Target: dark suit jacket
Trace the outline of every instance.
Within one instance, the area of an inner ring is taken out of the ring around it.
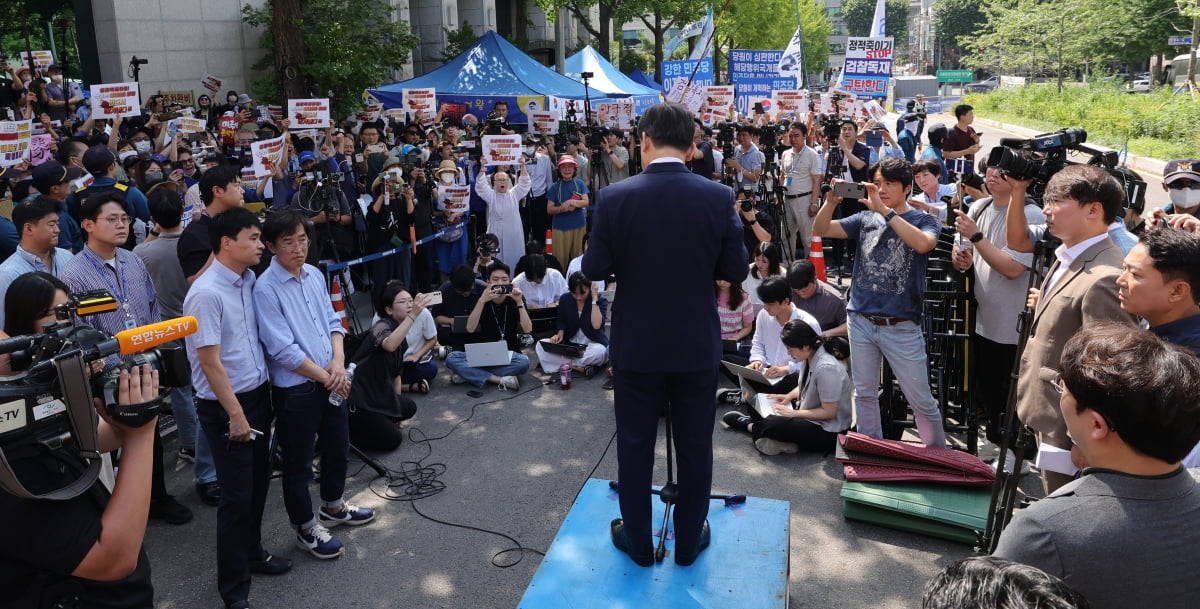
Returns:
[[[739,283],[747,276],[748,262],[731,189],[690,172],[681,162],[650,164],[644,172],[598,191],[592,231],[581,269],[589,278],[615,276],[620,290],[620,304],[614,309],[610,353],[614,366],[639,372],[690,372],[716,369],[721,353],[719,322],[712,292],[715,279]]]
[[[1071,448],[1059,407],[1058,394],[1050,382],[1059,369],[1064,344],[1086,323],[1105,320],[1134,324],[1134,318],[1120,309],[1116,280],[1121,272],[1123,257],[1111,239],[1107,238],[1087,249],[1071,263],[1066,273],[1045,293],[1040,295],[1027,342],[1021,358],[1017,390],[1017,413],[1024,424],[1047,436],[1047,440],[1060,448]]]
[[[572,294],[568,292],[560,296],[557,308],[557,329],[563,331],[563,341],[570,341],[582,329],[589,340],[607,346],[610,342],[602,326],[598,329],[593,328],[590,322],[593,306],[599,307],[602,318],[606,317],[607,307],[607,302],[602,296],[594,306],[590,299],[585,300],[582,315],[577,312],[576,302]]]

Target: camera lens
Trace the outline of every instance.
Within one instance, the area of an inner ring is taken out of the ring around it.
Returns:
[[[747,199],[740,202],[740,207],[743,212],[748,212],[753,211],[754,205],[752,201]]]

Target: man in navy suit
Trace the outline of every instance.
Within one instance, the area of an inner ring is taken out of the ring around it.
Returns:
[[[683,161],[694,152],[692,114],[681,104],[667,103],[651,107],[640,119],[642,173],[598,191],[593,229],[581,268],[589,278],[618,277],[621,293],[620,314],[614,317],[609,351],[614,370],[621,515],[609,525],[614,545],[643,567],[654,563],[651,530],[651,484],[659,414],[665,404],[670,408],[679,474],[675,513],[675,563],[689,566],[709,543],[710,534],[706,518],[712,477],[712,443],[718,363],[721,352],[718,318],[712,292],[715,279],[740,283],[747,275],[748,263],[731,189],[689,172]],[[687,260],[666,283],[656,269],[666,260]],[[665,316],[661,307],[663,293],[689,306]]]

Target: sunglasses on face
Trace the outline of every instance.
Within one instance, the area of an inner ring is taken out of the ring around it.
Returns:
[[[1189,190],[1195,190],[1200,189],[1200,182],[1189,180],[1179,180],[1168,184],[1168,188],[1176,190],[1188,189]]]

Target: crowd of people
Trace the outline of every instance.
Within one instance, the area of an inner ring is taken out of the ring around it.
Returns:
[[[191,462],[196,494],[205,505],[217,505],[217,587],[227,608],[248,608],[251,574],[284,574],[291,562],[262,548],[260,531],[271,471],[270,437],[278,438],[284,502],[299,547],[320,560],[341,557],[346,550],[329,528],[372,523],[375,514],[343,497],[349,446],[394,451],[419,403],[411,397],[437,390],[441,359],[452,383],[514,391],[535,364],[548,376],[604,373],[616,394],[622,485],[645,486],[659,415],[637,405],[664,399],[662,380],[683,407],[675,422],[696,436],[711,422],[717,362],[733,385],[715,391],[726,427],[747,433],[760,453],[831,452],[840,432],[882,436],[878,398],[882,362],[894,371],[925,446],[946,446],[942,414],[930,388],[923,321],[927,263],[944,225],[958,233],[953,268],[975,275],[975,386],[989,441],[1001,443],[1008,387],[1016,378],[1016,412],[1042,445],[1071,453],[1084,475],[1041,469],[1048,499],[1019,514],[997,554],[1041,569],[1075,587],[1098,608],[1136,602],[1121,586],[1141,580],[1096,569],[1084,557],[1100,548],[1117,556],[1130,543],[1147,550],[1135,569],[1161,583],[1165,607],[1193,588],[1154,543],[1193,552],[1185,521],[1198,509],[1196,484],[1182,467],[1200,436],[1200,366],[1163,342],[1200,346],[1197,259],[1200,161],[1173,160],[1163,181],[1174,206],[1148,230],[1116,181],[1098,166],[1068,165],[1045,183],[1041,209],[1029,195],[1031,183],[974,160],[981,148],[969,105],[955,108],[956,125],[932,125],[914,104],[893,129],[879,121],[846,117],[790,122],[757,114],[717,132],[674,104],[661,105],[632,134],[571,124],[556,136],[507,124],[502,100],[482,127],[445,116],[345,121],[320,131],[296,131],[245,95],[230,91],[222,107],[202,95],[194,108],[177,107],[151,95],[141,116],[100,122],[63,92],[52,65],[45,83],[7,81],[12,109],[54,135],[54,160],[8,168],[0,175],[14,202],[12,220],[0,219],[0,324],[9,336],[31,335],[56,322],[55,307],[83,291],[106,289],[118,307],[85,321],[108,334],[184,315],[197,317],[199,332],[184,339],[193,384],[170,389],[169,401],[179,434],[178,458]],[[66,552],[38,558],[35,569],[141,606],[150,593],[145,556],[105,566],[115,510],[145,505],[150,518],[183,524],[193,513],[166,492],[161,437],[108,422],[126,442],[117,484],[67,502],[83,524]],[[366,333],[351,337],[331,302],[321,261],[379,255],[347,281],[370,294],[375,318]],[[647,564],[648,514],[641,497],[623,494],[612,542],[639,564]],[[687,566],[708,546],[711,533],[701,507],[680,503],[676,562]],[[711,485],[711,438],[678,445],[689,498]],[[479,140],[489,130],[525,132],[521,161],[512,167],[481,163]],[[253,181],[243,177],[254,142],[282,136],[286,151],[272,175]],[[1026,293],[1034,248],[1047,231],[1063,243],[1039,290]],[[814,235],[833,240],[829,268],[851,279],[848,292],[820,278],[808,256]],[[674,279],[689,303],[669,324],[644,307]],[[1113,519],[1107,538],[1054,523],[1108,516],[1138,500],[1139,510]],[[712,362],[664,361],[648,337],[678,331],[670,343]],[[196,135],[168,132],[171,116],[205,117],[211,129]],[[321,438],[319,505],[310,496],[315,439]],[[1028,304],[1033,312],[1019,365],[1017,317]],[[684,192],[706,202],[701,208],[658,209]],[[1153,359],[1162,374],[1144,382],[1131,375]],[[34,509],[29,501],[2,497],[4,512]],[[720,347],[680,324],[687,322],[720,335]],[[476,347],[495,347],[502,362],[475,357]],[[122,365],[116,356],[95,364],[95,373]],[[860,185],[858,196],[838,196],[842,184]],[[149,468],[126,465],[149,450]],[[619,279],[626,304],[616,308],[613,295]]]

